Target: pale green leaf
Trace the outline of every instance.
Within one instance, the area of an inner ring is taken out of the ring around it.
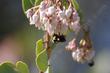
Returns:
[[[39,53],[36,59],[37,66],[40,71],[45,72],[47,70],[48,64],[48,58],[46,49],[43,50],[43,51]]]
[[[0,65],[0,73],[19,73],[16,68],[12,63],[7,62]]]
[[[41,39],[37,41],[36,44],[36,56],[38,56],[38,54],[42,52],[44,50],[43,45],[43,40]]]
[[[25,62],[19,61],[16,63],[16,67],[20,73],[29,73],[29,70],[27,64],[23,63]]]
[[[37,41],[36,44],[36,63],[40,71],[41,71],[45,72],[47,68],[48,64],[48,60],[47,53],[46,49],[44,49],[43,44],[43,40],[41,39]]]

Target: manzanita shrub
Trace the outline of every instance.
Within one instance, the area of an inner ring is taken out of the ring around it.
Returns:
[[[68,33],[69,32],[73,32],[74,34],[74,35],[70,37],[74,37],[73,38],[70,42],[69,41],[66,47],[65,45],[65,50],[70,51],[71,51],[73,60],[79,63],[84,64],[82,63],[86,63],[90,66],[93,66],[94,64],[93,58],[95,54],[94,49],[93,51],[92,43],[90,37],[90,32],[88,27],[84,22],[83,18],[82,17],[81,11],[78,4],[76,0],[22,0],[22,2],[23,10],[26,16],[29,20],[30,25],[34,25],[37,29],[44,31],[44,35],[42,39],[38,40],[36,43],[36,59],[35,59],[37,67],[38,67],[39,71],[39,73],[52,73],[52,71],[51,67],[52,67],[50,63],[51,53],[53,49],[54,49],[56,44],[65,42],[67,40],[66,36]],[[16,66],[11,64],[12,63],[7,63],[1,64],[0,69],[0,73],[29,73],[29,72],[28,68],[26,64],[20,61],[18,62],[17,62]],[[79,35],[82,34],[82,36]]]

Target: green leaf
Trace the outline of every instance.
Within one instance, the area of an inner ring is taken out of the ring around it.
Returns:
[[[43,50],[43,51],[39,53],[36,59],[38,69],[43,72],[45,72],[47,70],[48,66],[48,58],[46,49]]]
[[[44,50],[43,44],[43,40],[41,39],[37,41],[36,44],[36,62],[37,66],[41,72],[42,71],[45,72],[48,66],[48,61],[47,52],[45,48]]]
[[[43,40],[41,39],[37,41],[36,44],[36,56],[38,56],[38,54],[42,52],[44,50],[43,45]]]
[[[79,5],[76,0],[71,0],[73,5],[78,12],[79,10]]]
[[[22,0],[22,7],[25,14],[25,10],[26,11],[30,8],[32,7],[32,2],[31,4],[30,0]]]
[[[0,73],[19,73],[16,68],[12,63],[7,62],[0,65]]]
[[[52,73],[52,71],[51,66],[48,66],[47,70],[43,73]]]
[[[42,0],[35,0],[35,5],[39,5],[40,4]]]
[[[23,63],[25,62],[19,61],[16,63],[16,68],[18,69],[20,73],[29,73],[29,70],[27,64]]]

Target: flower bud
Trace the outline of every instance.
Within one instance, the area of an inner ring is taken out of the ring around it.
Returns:
[[[87,42],[85,41],[87,40],[81,39],[79,44],[80,44],[81,47],[84,47],[86,44]]]

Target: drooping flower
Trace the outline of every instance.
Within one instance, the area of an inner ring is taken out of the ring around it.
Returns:
[[[77,48],[76,50],[72,52],[72,58],[78,62],[82,63],[86,61],[83,59],[84,57],[84,53],[82,49]]]
[[[34,15],[33,9],[29,9],[25,12],[27,17],[28,18],[32,17],[33,13]]]
[[[76,22],[71,22],[71,25],[70,23],[69,28],[75,32],[76,33],[78,33],[80,30],[80,26],[79,21],[74,21]]]
[[[74,10],[72,14],[72,21],[75,22],[73,21],[78,21],[80,24],[80,18],[77,12],[77,11]]]
[[[33,22],[33,18],[32,18],[35,12],[34,13],[33,9],[29,9],[26,11],[26,15],[30,22],[30,25],[36,24]]]
[[[65,11],[65,9],[62,10],[64,11],[60,10],[59,9],[58,16],[59,18],[60,16],[61,20],[66,18]]]
[[[72,51],[76,51],[77,47],[76,43],[76,39],[75,38],[71,41],[70,41],[66,47],[66,49]]]
[[[56,10],[55,6],[52,6],[48,8],[48,10],[47,15],[50,16],[54,14]]]
[[[66,17],[69,18],[70,18],[70,15],[71,17],[73,10],[72,12],[72,8],[71,3],[65,13]]]
[[[94,59],[92,58],[96,55],[95,54],[94,50],[90,50],[82,48],[77,48],[77,50],[73,51],[72,50],[72,55],[73,59],[77,61],[78,62],[82,63],[86,62],[90,62],[90,61]]]
[[[36,12],[36,14],[35,12],[31,18],[30,23],[31,24],[37,24],[38,22],[40,17],[38,12]]]
[[[40,4],[39,9],[40,11],[44,11],[47,7],[47,5],[45,1],[42,1]]]

